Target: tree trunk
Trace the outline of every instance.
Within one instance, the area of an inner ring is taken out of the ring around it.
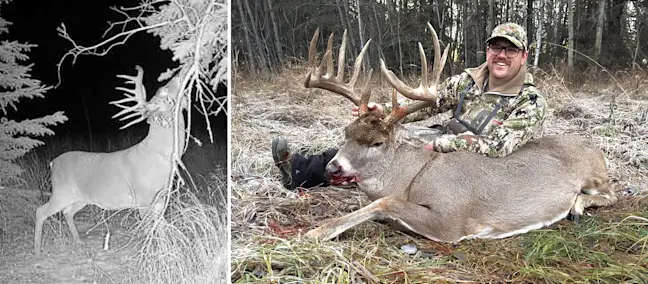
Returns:
[[[605,10],[606,0],[599,0],[598,12],[597,19],[596,32],[595,45],[594,56],[593,58],[598,61],[601,53],[602,41],[604,25],[605,17]]]
[[[394,1],[392,0],[386,0],[386,4],[388,19],[387,25],[389,26],[389,45],[391,49],[392,54],[396,54],[401,53],[399,49],[394,47],[394,43],[397,42],[398,38],[394,30],[394,23],[396,20],[396,25],[398,25],[397,18],[395,21],[395,17],[397,17],[394,6]]]
[[[349,11],[349,7],[350,5],[349,0],[344,0],[344,5],[341,6],[345,9],[344,10],[345,14],[343,18],[344,23],[345,22],[346,26],[348,29],[348,33],[350,41],[352,54],[353,54],[353,58],[359,54],[361,50],[360,46],[364,43],[357,44],[356,39],[353,32],[354,29],[352,27],[351,22],[348,17],[352,16],[351,15]],[[338,7],[340,7],[340,0],[337,0]]]
[[[241,4],[241,0],[237,0],[238,8],[239,8],[240,18],[243,25],[244,38],[246,43],[246,47],[249,66],[249,70],[252,74],[256,74],[255,61],[254,55],[251,42],[250,40],[249,31],[249,26],[246,19],[245,14],[243,10],[243,5]]]
[[[378,47],[382,47],[382,32],[380,28],[380,20],[378,16],[378,13],[375,6],[375,1],[371,1],[370,4],[373,11],[375,26],[377,34],[376,38],[377,44]],[[384,58],[384,56],[382,52],[382,48],[378,48],[378,57],[380,58]]]
[[[403,74],[403,53],[402,49],[401,30],[401,15],[402,9],[398,9],[400,10],[396,11],[397,17],[397,32],[398,46],[399,66],[400,74]]]
[[[547,11],[546,21],[549,23],[553,23],[554,29],[556,25],[557,26],[555,19],[554,7],[555,9],[554,2],[556,0],[548,0],[547,7],[546,11]],[[547,29],[547,36],[546,38],[547,42],[556,44],[557,42],[553,29]],[[555,57],[554,50],[554,46],[549,44],[546,48],[548,58],[552,58]]]
[[[639,49],[641,41],[640,42],[641,33],[643,26],[642,22],[639,22],[636,31],[636,45],[632,60],[632,70],[635,70],[637,66],[639,66],[636,61],[638,53],[639,53]]]
[[[463,7],[463,11],[462,16],[465,20],[462,23],[463,42],[464,64],[464,68],[468,68],[471,64],[469,59],[468,48],[467,24],[469,22],[468,15],[468,1],[465,1]]]
[[[484,54],[485,49],[483,45],[485,39],[482,34],[483,32],[483,28],[480,10],[479,0],[473,0],[472,8],[473,8],[471,19],[472,17],[474,36],[473,41],[474,45],[475,59],[475,64],[473,65],[478,65],[485,61],[485,52]]]
[[[268,8],[269,6],[269,11],[275,37],[275,46],[279,62],[283,65],[283,54],[279,31],[272,0],[267,0]]]
[[[365,42],[364,38],[364,28],[361,16],[362,14],[361,6],[362,6],[361,0],[357,0],[357,7],[358,15],[357,19],[358,21],[358,26],[360,42],[360,50],[365,47],[364,46]],[[366,53],[364,57],[363,64],[364,70],[368,70],[369,66],[371,66],[371,64],[369,61],[368,55]]]
[[[526,22],[526,30],[528,38],[528,43],[532,42],[532,36],[534,35],[533,22],[533,0],[527,0]]]
[[[574,14],[573,7],[573,0],[567,0],[567,4],[568,24],[568,53],[567,58],[569,71],[572,71],[574,66],[573,65],[573,60],[574,38],[574,25],[573,18]]]
[[[456,60],[462,62],[465,60],[461,58],[462,52],[460,52],[460,48],[462,47],[461,41],[462,27],[461,22],[462,17],[461,17],[460,13],[451,13],[453,14],[455,19],[454,22],[455,29],[454,42],[454,46],[453,50],[456,50],[457,52]],[[458,7],[457,3],[452,5],[457,5]]]
[[[435,12],[436,12],[437,24],[434,28],[438,30],[438,34],[440,42],[448,44],[446,42],[446,37],[445,28],[444,23],[445,25],[445,14],[441,13],[441,11],[443,11],[445,7],[444,6],[443,1],[436,1]]]
[[[260,62],[261,69],[264,74],[269,74],[268,66],[266,58],[267,59],[263,51],[262,46],[262,39],[259,32],[257,28],[256,21],[249,4],[248,0],[243,0],[243,2],[247,11],[250,22],[252,29],[256,42],[256,46]]]
[[[565,38],[563,32],[559,33],[558,26],[566,26],[566,18],[567,20],[565,7],[565,1],[558,0],[557,7],[558,5],[557,13],[554,22],[553,28],[555,39],[558,44],[562,46],[564,43]],[[564,58],[564,54],[565,50],[558,47],[554,47],[555,62],[557,65],[559,58]]]
[[[536,32],[536,38],[537,42],[534,59],[533,66],[537,68],[538,67],[540,55],[542,51],[542,32],[544,28],[544,24],[543,20],[545,9],[545,7],[544,0],[539,0],[540,12],[536,14],[536,21],[537,25]]]
[[[494,28],[494,24],[495,20],[494,15],[494,5],[493,0],[488,0],[488,12],[487,27],[486,31],[489,36]]]
[[[457,13],[453,13],[454,7],[458,4],[451,3],[449,6],[448,12],[451,16],[451,26],[458,27],[454,29],[454,34],[451,34],[452,43],[450,55],[452,59],[452,62],[456,62],[460,60],[460,54],[459,50],[460,44],[459,36],[460,28],[460,15]],[[454,63],[451,66],[451,74],[455,74],[454,68],[456,67]]]

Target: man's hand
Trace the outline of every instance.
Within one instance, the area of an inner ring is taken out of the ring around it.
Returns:
[[[462,139],[464,140],[466,145],[469,146],[476,142],[481,137],[477,135],[473,135],[472,132],[466,132],[472,134],[468,134],[456,136],[456,139]],[[431,141],[424,146],[424,150],[425,149],[429,151],[435,151],[434,142],[436,141]]]
[[[368,110],[371,112],[382,113],[383,111],[382,105],[371,102],[369,102],[367,106],[368,106]],[[358,116],[359,114],[358,110],[360,109],[356,106],[355,105],[352,109],[352,116]]]

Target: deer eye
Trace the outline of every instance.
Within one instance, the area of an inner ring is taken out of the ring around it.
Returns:
[[[379,147],[384,144],[382,143],[384,142],[375,142],[373,143],[372,143],[370,147]]]

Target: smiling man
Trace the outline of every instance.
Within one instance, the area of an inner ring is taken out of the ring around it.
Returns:
[[[454,108],[453,118],[444,124],[445,134],[430,142],[425,148],[441,152],[467,150],[484,154],[491,157],[499,157],[507,155],[533,138],[542,135],[547,105],[545,99],[534,84],[532,75],[527,73],[526,62],[528,55],[528,48],[526,33],[522,27],[513,23],[505,23],[496,27],[487,41],[487,61],[479,67],[467,69],[461,74],[448,78],[440,88],[446,89],[439,92],[438,108],[430,108],[409,119],[421,119]]]
[[[487,61],[480,66],[467,69],[460,74],[448,78],[439,85],[436,105],[411,114],[404,119],[403,123],[426,119],[434,115],[454,109],[452,118],[441,125],[432,126],[436,131],[433,139],[424,146],[431,151],[446,152],[465,150],[479,153],[491,157],[501,157],[509,154],[532,139],[542,135],[547,105],[545,99],[534,84],[532,75],[527,73],[526,62],[528,55],[528,47],[526,33],[522,27],[513,23],[505,23],[496,27],[487,41]],[[324,173],[326,165],[333,157],[338,149],[331,149],[319,155],[305,156],[298,154],[290,155],[287,142],[280,137],[272,140],[272,153],[276,164],[282,172],[283,183],[286,188],[292,189],[296,186],[309,187],[318,185],[325,186],[330,184]],[[390,111],[391,105],[381,106],[373,103],[368,106],[373,111]],[[412,102],[404,98],[399,104],[406,105]],[[424,137],[429,134],[424,129],[418,132]],[[444,133],[438,137],[439,129]],[[357,115],[356,107],[352,114]]]

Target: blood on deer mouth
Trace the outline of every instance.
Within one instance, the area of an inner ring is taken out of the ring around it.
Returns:
[[[350,176],[336,175],[332,175],[329,182],[331,185],[338,186],[343,185],[347,185],[351,183],[356,183],[360,181],[360,180],[356,175]]]

